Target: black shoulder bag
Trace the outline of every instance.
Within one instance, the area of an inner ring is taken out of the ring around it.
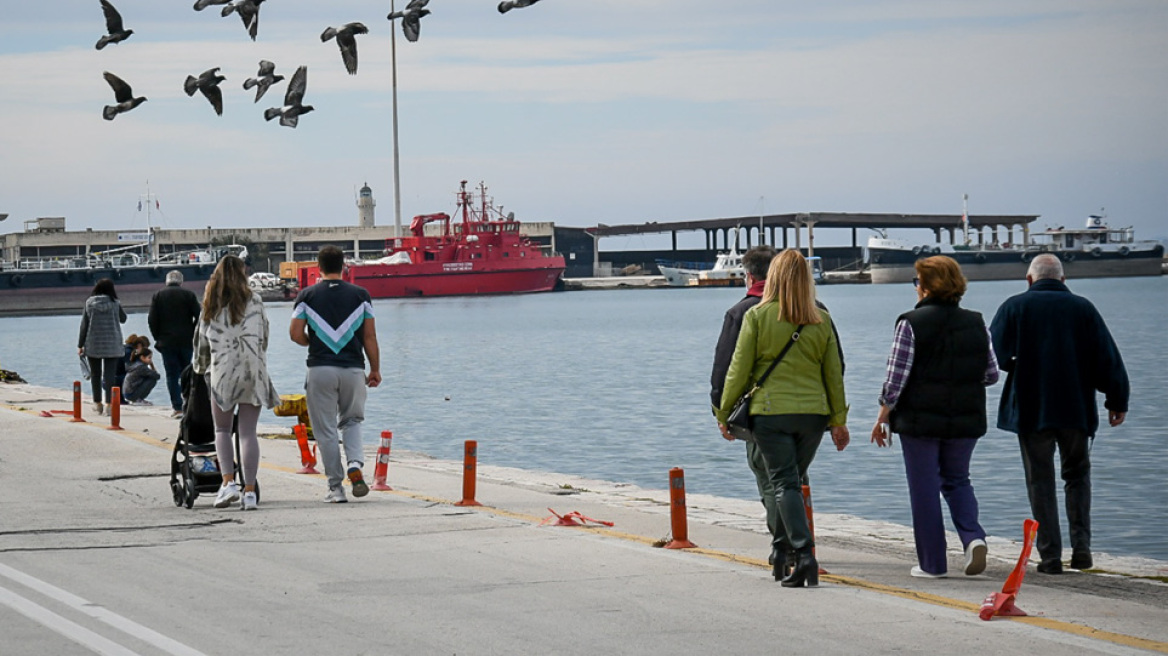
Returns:
[[[753,421],[749,411],[750,402],[753,395],[764,383],[774,369],[798,340],[802,329],[805,325],[799,325],[794,332],[786,345],[756,383],[737,400],[727,420],[727,429],[736,439],[754,442]]]

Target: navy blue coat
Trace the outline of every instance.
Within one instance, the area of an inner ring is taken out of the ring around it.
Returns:
[[[1050,429],[1068,429],[1083,430],[1093,437],[1099,425],[1095,391],[1105,394],[1105,408],[1118,412],[1128,412],[1129,381],[1118,349],[1104,321],[1090,301],[1074,294],[1061,281],[1046,279],[1033,282],[1028,291],[1007,299],[998,310],[990,326],[991,333],[1000,368],[1008,373],[1000,403],[997,427],[1022,435]]]

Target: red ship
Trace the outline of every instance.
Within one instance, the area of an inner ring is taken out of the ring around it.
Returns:
[[[553,289],[566,267],[564,256],[545,254],[541,247],[520,232],[521,224],[510,215],[502,216],[487,197],[485,186],[481,184],[477,195],[467,190],[464,179],[458,193],[458,210],[463,214],[461,223],[453,222],[447,213],[414,216],[410,226],[412,236],[387,239],[385,257],[376,260],[348,262],[342,275],[342,279],[367,289],[373,298],[386,298],[542,292]],[[300,288],[316,283],[320,277],[317,266],[307,266],[299,270]],[[434,222],[442,223],[439,236],[426,236],[424,226]]]

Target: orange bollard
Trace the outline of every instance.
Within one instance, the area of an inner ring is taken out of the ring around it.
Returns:
[[[309,449],[307,437],[307,428],[302,424],[298,424],[292,429],[296,436],[301,455],[302,463],[302,468],[295,473],[301,474],[320,474],[314,467],[317,461],[313,452]],[[312,448],[315,450],[315,443]]]
[[[74,422],[86,422],[82,417],[82,408],[81,385],[80,381],[74,381],[73,386],[73,418],[69,421]]]
[[[811,489],[809,485],[803,485],[801,490],[809,529],[813,540],[815,532],[814,530],[813,509],[811,493]],[[821,574],[828,574],[829,572],[820,565],[818,572]],[[816,552],[813,546],[813,554]]]
[[[464,450],[463,499],[455,504],[457,506],[480,506],[483,505],[475,500],[476,477],[477,463],[477,441],[471,440],[466,440]]]
[[[110,417],[110,425],[106,430],[123,430],[120,424],[121,389],[116,386],[111,388]]]
[[[1023,526],[1024,542],[1019,558],[1014,569],[1005,582],[1001,592],[992,593],[984,600],[979,613],[980,620],[988,621],[995,616],[1027,616],[1026,612],[1016,607],[1014,603],[1023,581],[1038,528],[1039,524],[1036,520],[1028,518],[1024,522]]]
[[[698,546],[688,540],[688,533],[686,509],[684,473],[682,468],[674,468],[669,471],[670,485],[670,494],[672,539],[664,548],[671,549],[694,548]]]
[[[386,491],[392,490],[392,488],[386,484],[387,471],[391,449],[392,431],[382,431],[380,443],[377,452],[377,462],[375,466],[373,490]]]

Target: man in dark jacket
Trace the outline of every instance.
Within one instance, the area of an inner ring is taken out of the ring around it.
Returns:
[[[155,347],[162,356],[173,413],[172,417],[181,418],[183,409],[180,380],[181,372],[192,361],[194,329],[201,310],[199,300],[192,291],[182,288],[183,277],[180,271],[172,270],[166,276],[166,286],[153,295],[148,317],[148,324],[155,341]]]
[[[746,296],[725,313],[723,326],[716,347],[710,383],[712,408],[716,410],[720,406],[724,383],[734,353],[744,316],[748,310],[760,303],[770,264],[778,252],[772,247],[765,244],[750,249],[743,255],[743,266],[745,271],[747,291]],[[774,489],[771,484],[764,459],[755,442],[747,440],[746,447],[747,462],[755,477],[760,499],[766,510],[768,528],[773,538],[780,527]],[[836,332],[836,343],[840,344],[834,321],[831,329]],[[772,563],[777,554],[772,552],[770,558]],[[842,345],[840,351],[841,365],[843,361]],[[822,303],[817,302],[818,306],[826,310]]]
[[[1079,570],[1092,568],[1090,517],[1090,475],[1089,444],[1099,425],[1095,393],[1103,393],[1111,427],[1122,425],[1128,408],[1129,382],[1118,348],[1097,309],[1086,299],[1071,293],[1065,284],[1061,261],[1051,253],[1035,256],[1026,275],[1030,290],[1005,300],[991,323],[992,342],[1002,369],[1008,373],[999,408],[998,428],[1018,434],[1032,512],[1039,525],[1036,543],[1040,558],[1039,573],[1062,574],[1062,544],[1054,476],[1054,453],[1057,445],[1060,457],[1072,554],[1070,566]]]

